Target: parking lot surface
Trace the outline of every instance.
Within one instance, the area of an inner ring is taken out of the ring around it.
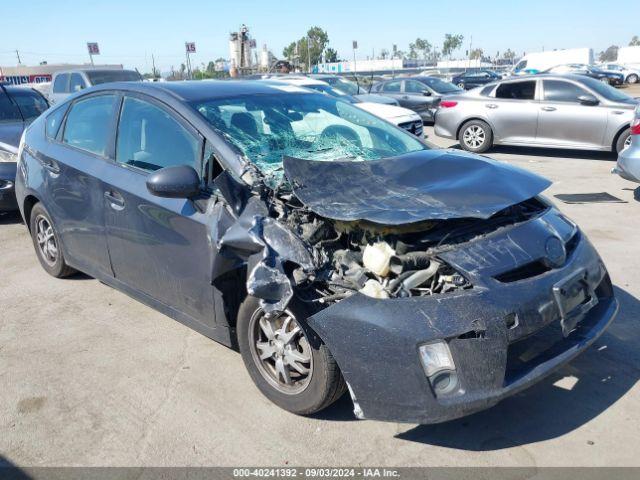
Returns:
[[[488,152],[490,156],[547,176],[554,182],[546,194],[581,226],[602,255],[613,279],[621,306],[618,318],[594,347],[548,379],[487,411],[445,424],[422,426],[354,420],[348,396],[322,414],[304,418],[285,412],[263,397],[253,385],[238,354],[83,274],[63,281],[49,277],[38,263],[26,228],[17,215],[0,216],[0,457],[18,465],[94,466],[235,465],[284,466],[316,465],[461,466],[627,466],[640,464],[637,446],[640,365],[640,241],[640,189],[610,173],[614,158],[612,154],[500,147]],[[608,192],[627,203],[566,205],[554,199],[553,194]],[[456,143],[434,137],[432,128],[425,129],[431,140],[444,147]]]

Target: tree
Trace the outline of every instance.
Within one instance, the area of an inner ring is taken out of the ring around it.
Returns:
[[[457,34],[445,34],[445,39],[443,43],[442,52],[443,55],[447,56],[451,59],[452,53],[461,47],[464,37],[463,35]]]
[[[432,50],[432,46],[430,42],[426,39],[416,38],[414,45],[416,52],[421,56],[423,60],[427,60]]]
[[[389,52],[387,49],[383,48],[380,52],[379,54],[379,58],[383,60],[387,59],[389,56]]]
[[[305,36],[295,42],[290,43],[283,51],[283,56],[290,61],[298,60],[300,65],[317,64],[322,61],[322,53],[325,49],[329,41],[327,33],[319,27],[315,26],[310,28]]]
[[[614,61],[617,59],[619,46],[614,45],[610,45],[605,51],[601,52],[600,51],[599,58],[600,62],[605,62]]]
[[[637,36],[633,36],[633,37],[629,43],[629,46],[640,46],[640,38]]]
[[[415,43],[410,43],[409,45],[409,49],[408,58],[412,60],[416,60],[418,57],[417,49]]]
[[[327,48],[325,51],[325,61],[328,63],[333,63],[338,62],[340,61],[336,50],[332,48]]]
[[[516,55],[516,53],[510,49],[508,49],[504,52],[503,56],[505,59],[513,61],[515,59]]]
[[[483,57],[484,52],[482,48],[477,48],[470,51],[469,58],[472,60],[478,59],[482,59]]]

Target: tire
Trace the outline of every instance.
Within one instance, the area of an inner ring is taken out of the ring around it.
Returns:
[[[49,214],[41,203],[38,203],[33,206],[29,220],[31,236],[38,259],[44,270],[55,278],[62,278],[75,274],[77,271],[68,265],[65,261],[61,241]]]
[[[462,82],[460,82],[456,85],[460,88],[464,90],[466,89],[465,86],[466,85]]]
[[[295,414],[306,415],[318,412],[338,400],[346,392],[346,386],[336,362],[327,347],[307,325],[301,322],[309,315],[304,306],[292,300],[286,312],[272,320],[266,318],[257,298],[248,296],[239,308],[236,327],[239,347],[244,362],[250,376],[257,387],[267,398],[280,407]],[[284,367],[289,373],[291,385],[287,386],[282,375],[276,374],[276,365],[278,356],[284,362],[288,360],[287,353],[289,347],[301,357],[309,358],[309,362],[297,362],[299,367],[308,367],[309,373],[305,376],[292,367],[290,369],[285,362]],[[278,346],[275,342],[282,341],[282,333],[292,333],[296,322],[300,332],[285,344],[283,355],[282,344]],[[261,320],[270,324],[274,340],[270,341],[264,330],[260,325]],[[263,361],[259,357],[259,353],[265,354],[274,353]],[[287,320],[289,327],[282,328]],[[259,342],[263,347],[257,348]]]
[[[627,83],[630,84],[634,84],[638,83],[639,79],[638,75],[634,74],[630,74],[627,78]]]
[[[619,154],[626,146],[625,143],[629,140],[631,136],[630,129],[625,129],[619,136],[616,142],[615,149],[615,153]]]
[[[461,147],[465,150],[475,153],[482,153],[487,151],[493,145],[493,134],[490,126],[486,122],[479,120],[472,120],[467,122],[461,127],[459,135],[459,140]]]

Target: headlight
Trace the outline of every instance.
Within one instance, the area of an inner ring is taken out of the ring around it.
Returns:
[[[4,190],[8,190],[12,189],[14,185],[13,182],[12,182],[8,180],[0,180],[0,191]]]
[[[13,152],[0,148],[0,162],[17,162],[18,159],[17,152]]]

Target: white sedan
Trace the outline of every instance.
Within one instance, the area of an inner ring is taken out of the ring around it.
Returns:
[[[423,123],[421,117],[413,111],[402,107],[378,103],[364,101],[347,94],[323,81],[302,76],[279,76],[273,79],[265,80],[273,84],[286,84],[314,90],[336,97],[341,98],[372,114],[377,116],[406,130],[421,138],[423,137]]]

